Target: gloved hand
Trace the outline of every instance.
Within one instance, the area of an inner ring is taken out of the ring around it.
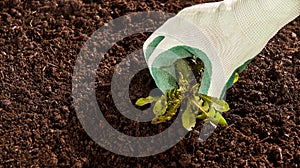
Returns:
[[[154,79],[157,85],[164,93],[168,90],[176,87],[176,81],[170,76],[174,75],[174,62],[181,58],[196,56],[204,62],[205,68],[199,92],[206,95],[219,98],[223,98],[226,91],[232,85],[235,73],[243,70],[248,63],[260,52],[271,38],[285,25],[300,15],[300,0],[226,0],[221,2],[201,4],[189,7],[182,10],[174,17],[170,19],[152,34],[145,43],[143,47],[147,64]]]

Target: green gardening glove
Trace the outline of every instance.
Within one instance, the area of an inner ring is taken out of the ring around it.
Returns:
[[[145,43],[143,48],[148,66],[151,74],[160,90],[164,92],[176,88],[176,85],[174,64],[178,59],[195,56],[201,59],[204,63],[204,73],[198,93],[222,99],[226,91],[233,83],[236,72],[242,71],[245,67],[264,47],[271,38],[285,25],[300,15],[300,0],[226,0],[221,2],[201,4],[189,7],[182,10],[174,17],[170,19],[152,34]]]

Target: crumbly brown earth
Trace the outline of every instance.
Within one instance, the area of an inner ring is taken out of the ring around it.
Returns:
[[[80,124],[74,108],[71,90],[72,75],[77,55],[90,35],[96,30],[114,18],[133,12],[142,11],[158,10],[174,13],[187,6],[208,1],[195,0],[191,1],[176,0],[127,1],[123,0],[103,1],[86,0],[82,1],[70,0],[36,1],[5,0],[0,2],[0,145],[0,167],[142,167],[300,167],[300,33],[300,21],[299,17],[283,28],[268,44],[249,66],[240,75],[240,80],[227,92],[227,99],[232,109],[224,115],[229,125],[218,127],[209,139],[203,142],[197,140],[202,123],[198,122],[197,127],[176,145],[167,151],[157,155],[143,158],[134,158],[117,155],[104,149],[91,140]],[[130,53],[142,48],[142,44],[151,33],[142,33],[123,39],[107,53],[104,61],[99,64],[97,83],[97,92],[99,105],[107,120],[117,129],[129,135],[140,136],[153,135],[165,129],[170,123],[153,126],[149,123],[139,123],[128,120],[117,111],[113,104],[109,85],[111,77],[117,64]],[[147,69],[137,74],[130,86],[130,95],[133,102],[138,98],[146,96],[155,85]],[[137,63],[143,63],[144,59],[139,59]]]

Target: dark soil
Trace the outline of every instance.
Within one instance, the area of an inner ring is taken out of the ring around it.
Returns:
[[[83,129],[77,117],[73,104],[72,93],[72,75],[77,55],[90,35],[96,30],[113,19],[131,12],[157,10],[174,13],[187,6],[208,1],[160,0],[127,1],[123,0],[103,1],[98,2],[90,0],[78,1],[72,0],[34,1],[6,0],[0,2],[0,128],[0,167],[133,167],[300,167],[300,43],[300,21],[299,17],[283,28],[268,44],[250,65],[240,75],[240,80],[227,92],[227,99],[232,110],[224,115],[229,125],[218,127],[209,139],[203,142],[198,141],[199,132],[196,130],[201,130],[202,123],[198,122],[198,126],[176,145],[167,151],[157,155],[143,158],[134,158],[117,155],[104,149],[93,141]],[[111,97],[110,84],[111,77],[117,64],[121,62],[128,54],[142,48],[142,44],[151,33],[139,33],[121,41],[107,53],[103,62],[99,63],[98,75],[96,88],[100,107],[109,122],[117,129],[129,135],[138,136],[146,136],[153,135],[167,128],[171,123],[156,125],[134,122],[119,114],[114,105]],[[130,86],[130,95],[133,102],[138,98],[147,96],[155,85],[147,69],[136,75]],[[137,63],[144,63],[144,59],[137,59]]]

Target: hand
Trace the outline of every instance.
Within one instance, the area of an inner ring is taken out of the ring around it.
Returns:
[[[243,70],[248,63],[262,50],[267,43],[283,26],[297,17],[300,13],[300,0],[288,0],[284,1],[280,0],[226,0],[221,2],[201,4],[189,7],[182,10],[174,17],[170,19],[150,36],[144,45],[144,51],[146,60],[151,74],[157,85],[164,93],[176,87],[176,82],[172,76],[174,76],[174,63],[179,59],[194,56],[198,57],[204,62],[205,68],[203,78],[200,86],[199,93],[218,98],[222,98],[227,90],[233,83],[235,73]]]

